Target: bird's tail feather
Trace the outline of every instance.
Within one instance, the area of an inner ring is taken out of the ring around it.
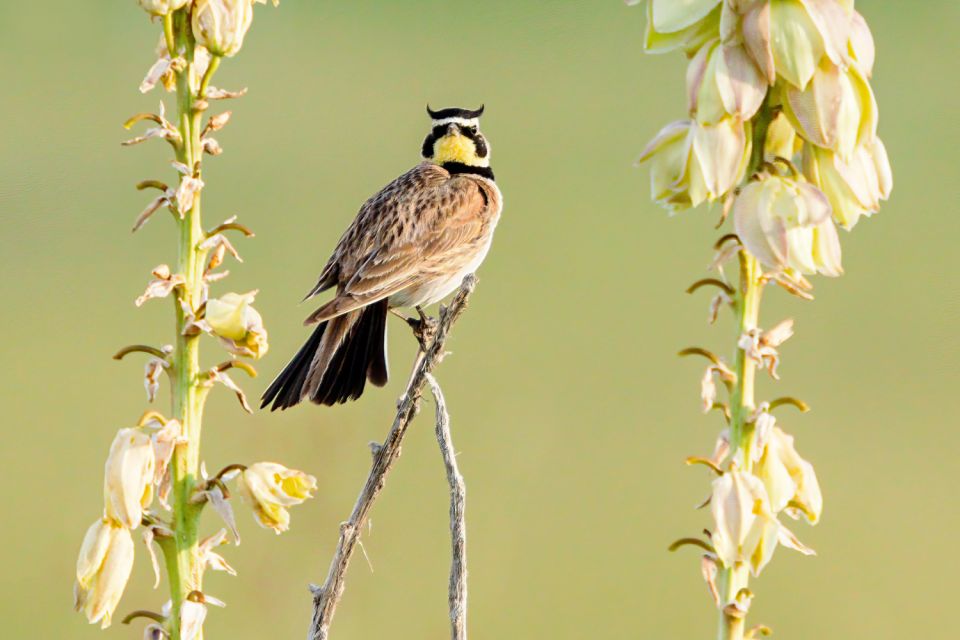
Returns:
[[[368,379],[375,385],[382,386],[389,380],[385,345],[386,335],[387,301],[383,300],[357,311],[347,313],[320,324],[305,344],[264,393],[261,408],[273,403],[272,410],[290,408],[308,397],[313,403],[331,405],[359,398]]]

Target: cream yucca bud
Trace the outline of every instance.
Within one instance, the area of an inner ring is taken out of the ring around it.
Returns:
[[[687,189],[689,182],[687,178],[690,163],[692,123],[688,121],[678,121],[665,126],[647,146],[638,159],[638,163],[650,161],[651,193],[653,200],[670,210],[681,210],[692,206]]]
[[[769,562],[778,543],[808,555],[814,552],[803,546],[790,531],[779,522],[771,510],[768,496],[763,481],[748,472],[732,470],[714,480],[710,504],[715,526],[711,538],[718,560],[729,569],[740,563],[747,563],[753,575],[758,575]]]
[[[677,49],[681,49],[691,54],[697,50],[705,43],[717,36],[720,22],[720,8],[721,0],[648,0],[647,5],[647,17],[644,44],[645,51],[649,53],[663,53]]]
[[[769,503],[764,484],[752,474],[738,471],[729,471],[714,480],[710,504],[715,526],[711,538],[718,558],[725,567],[732,567],[739,563],[749,561],[759,547],[768,525]]]
[[[784,511],[793,518],[803,517],[811,524],[817,524],[822,513],[823,501],[818,481],[812,464],[800,457],[795,448],[793,436],[787,434],[774,425],[756,469],[757,476],[763,481],[769,497],[771,509],[775,514]]]
[[[728,115],[747,120],[753,116],[760,107],[766,94],[767,84],[743,47],[724,44],[714,41],[703,46],[688,66],[687,77],[688,102],[690,113],[701,124],[716,124]]]
[[[863,215],[869,216],[879,210],[880,201],[888,198],[893,185],[892,174],[885,146],[878,137],[857,146],[848,160],[826,149],[805,145],[803,152],[803,171],[809,181],[819,186],[830,202],[835,220],[843,227],[851,229]]]
[[[188,4],[191,0],[138,0],[139,5],[146,11],[152,15],[158,16],[162,16],[179,9]]]
[[[765,139],[764,157],[768,161],[772,161],[777,157],[790,160],[801,147],[803,141],[797,137],[796,132],[784,113],[780,110],[769,124]]]
[[[204,603],[194,601],[188,599],[183,602],[180,609],[180,632],[181,640],[193,640],[198,637],[202,630],[207,613],[207,608]]]
[[[703,125],[686,121],[675,122],[663,128],[646,147],[637,162],[651,162],[651,191],[654,200],[671,211],[678,211],[720,198],[730,191],[743,176],[751,152],[747,127],[738,119],[728,117],[713,125]]]
[[[206,307],[205,320],[215,335],[223,339],[229,349],[236,354],[259,358],[266,353],[269,347],[267,334],[261,315],[251,306],[255,298],[257,292],[253,291],[243,294],[229,293],[221,297],[208,300]]]
[[[778,75],[795,87],[804,89],[824,56],[838,66],[844,66],[848,60],[848,43],[851,27],[851,15],[837,3],[829,0],[757,0],[753,2],[732,2],[743,12],[741,26],[744,43],[758,67],[771,85]]]
[[[100,519],[88,529],[83,541],[77,564],[74,592],[76,610],[83,613],[91,624],[100,622],[102,629],[110,625],[112,616],[124,591],[133,566],[134,544],[129,530],[107,519]]]
[[[301,503],[310,498],[317,485],[316,478],[303,472],[290,469],[276,463],[260,462],[252,465],[243,471],[239,478],[239,485],[243,495],[251,505],[256,519],[263,527],[272,529],[278,534],[289,529],[289,515],[287,508]]]
[[[231,57],[239,51],[253,18],[253,3],[249,0],[196,0],[192,15],[192,30],[197,42],[206,48],[212,55]]]
[[[766,266],[777,270],[792,269],[804,274],[821,274],[835,277],[842,273],[840,244],[836,229],[831,218],[831,208],[826,196],[815,187],[803,181],[775,176],[768,176],[750,183],[741,190],[733,205],[734,226],[740,239],[749,251]]]
[[[111,446],[109,455],[105,464],[104,487],[105,511],[107,518],[129,529],[135,529],[141,522],[143,510],[152,501],[155,466],[154,446],[150,435],[137,428],[125,428],[118,432]]]
[[[875,137],[877,128],[877,105],[868,81],[854,68],[842,69],[825,60],[817,69],[807,87],[802,90],[788,85],[783,92],[784,111],[798,133],[806,140],[818,146],[835,151],[845,158],[850,157],[858,143],[871,140]]]
[[[854,10],[851,20],[851,28],[849,42],[849,53],[852,60],[867,78],[871,77],[875,58],[875,46],[871,31],[862,15]]]

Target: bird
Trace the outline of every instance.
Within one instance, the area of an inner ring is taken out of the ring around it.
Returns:
[[[389,378],[387,355],[387,316],[391,311],[410,306],[422,314],[422,307],[438,302],[459,287],[464,277],[477,269],[487,256],[504,201],[490,164],[491,149],[478,124],[484,109],[444,108],[436,111],[426,106],[432,125],[421,147],[422,161],[367,200],[342,236],[305,300],[335,288],[335,296],[308,316],[303,324],[317,326],[306,342],[272,382],[262,396],[261,409],[272,404],[271,411],[288,409],[307,399],[316,404],[331,406],[360,398],[367,381],[378,387],[386,384]]]

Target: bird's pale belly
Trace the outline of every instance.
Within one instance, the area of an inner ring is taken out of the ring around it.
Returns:
[[[463,269],[449,276],[434,278],[420,282],[406,289],[395,294],[389,298],[390,307],[403,307],[426,306],[441,300],[458,288],[467,275],[476,271],[485,258],[490,248],[492,237],[482,249]]]

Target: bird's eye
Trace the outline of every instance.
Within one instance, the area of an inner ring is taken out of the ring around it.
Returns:
[[[478,130],[476,126],[468,126],[464,128],[464,131],[469,134],[476,134]]]

